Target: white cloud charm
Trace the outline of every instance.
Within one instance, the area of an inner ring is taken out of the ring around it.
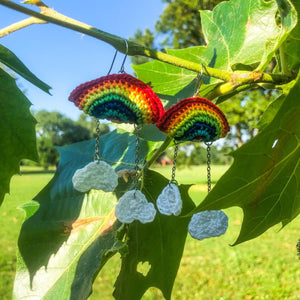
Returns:
[[[76,170],[73,176],[72,181],[73,185],[75,189],[81,192],[87,192],[91,190],[91,189],[102,190],[106,192],[112,192],[118,184],[118,177],[114,169],[110,165],[103,161],[94,161],[85,166],[84,168]]]
[[[220,210],[212,210],[210,211],[204,211],[193,215],[189,224],[188,229],[189,232],[192,237],[199,240],[202,240],[206,238],[215,237],[219,236],[225,233],[228,227],[228,218],[226,214]]]
[[[155,217],[156,213],[153,203],[147,201],[146,197],[141,191],[137,190],[132,190],[127,192],[120,198],[118,203],[115,208],[115,214],[117,218],[120,222],[129,224],[135,220],[139,220],[142,223],[149,223],[153,221]]]
[[[182,206],[182,202],[179,190],[177,185],[173,183],[171,183],[166,186],[158,197],[157,200],[156,204],[160,213],[166,215],[170,215],[175,214],[173,215],[178,216],[181,212]]]

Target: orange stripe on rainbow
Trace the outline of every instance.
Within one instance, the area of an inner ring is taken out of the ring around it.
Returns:
[[[229,130],[229,126],[225,116],[221,110],[217,106],[207,99],[198,97],[193,97],[182,100],[167,110],[161,119],[157,123],[157,127],[163,132],[177,140],[187,141],[188,140],[201,140],[206,142],[210,142],[226,136]]]
[[[128,74],[124,73],[122,74],[114,74],[101,77],[78,86],[71,94],[69,98],[77,106],[86,113],[97,118],[103,118],[114,121],[127,123],[144,124],[149,124],[156,123],[163,114],[164,113],[164,109],[160,100],[148,85]]]

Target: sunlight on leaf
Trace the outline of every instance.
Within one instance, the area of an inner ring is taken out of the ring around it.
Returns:
[[[293,71],[294,72],[298,72],[300,64],[300,55],[299,57],[300,49],[300,22],[298,21],[297,25],[293,30],[286,41],[283,47],[283,49],[285,56],[288,69]],[[288,1],[281,0],[277,0],[278,5],[281,9],[282,14],[286,12],[286,6],[288,9],[289,5]],[[291,0],[291,2],[295,7],[298,14],[298,18],[299,20],[300,12],[300,2],[297,0]]]
[[[300,169],[299,165],[300,161],[300,107],[298,99],[300,92],[300,79],[298,78],[297,82],[290,92],[278,111],[275,117],[267,127],[254,138],[233,153],[234,162],[230,169],[226,172],[206,198],[196,209],[194,213],[199,211],[228,208],[234,206],[238,206],[242,208],[244,213],[244,218],[240,234],[235,244],[240,243],[255,238],[267,230],[274,225],[280,222],[285,225],[294,219],[300,213]]]
[[[115,237],[120,224],[114,216],[114,207],[121,195],[128,190],[132,183],[131,179],[126,183],[123,179],[119,179],[119,184],[114,193],[108,193],[92,190],[88,195],[74,190],[71,179],[75,171],[93,160],[95,148],[95,140],[91,140],[57,148],[60,154],[60,162],[54,177],[44,189],[34,199],[40,205],[37,211],[33,214],[36,208],[29,204],[24,206],[25,212],[31,216],[23,224],[19,239],[19,248],[17,272],[14,291],[15,298],[39,296],[39,298],[74,299],[79,295],[84,299],[91,293],[93,280],[108,259],[118,251],[123,251],[125,245]],[[124,132],[114,131],[100,137],[100,147],[99,152],[100,158],[113,166],[117,171],[125,169],[134,170],[136,136]],[[153,143],[141,140],[140,147],[140,162],[144,160]]]
[[[201,18],[203,31],[207,45],[177,50],[167,50],[169,54],[194,62],[222,70],[229,71],[238,64],[249,65],[259,64],[257,70],[263,70],[269,62],[277,49],[286,38],[296,24],[297,20],[296,11],[291,5],[287,5],[282,18],[282,25],[280,28],[276,23],[275,17],[278,9],[277,4],[275,0],[270,1],[256,0],[249,1],[241,0],[223,2],[216,6],[213,11],[201,11]],[[196,73],[158,61],[152,61],[141,65],[134,66],[134,70],[137,72],[139,79],[149,83],[155,92],[164,95],[175,95],[181,91],[196,78]],[[212,85],[218,82],[216,79],[204,77],[202,89],[206,88],[207,85]],[[194,85],[192,83],[186,96],[193,96]],[[171,100],[173,104],[176,103],[176,98]],[[208,91],[203,91],[202,95],[208,94]]]

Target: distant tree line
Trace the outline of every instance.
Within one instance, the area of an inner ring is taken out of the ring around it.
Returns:
[[[33,113],[37,121],[36,129],[37,143],[37,148],[39,155],[39,160],[38,165],[46,169],[52,166],[56,166],[59,161],[59,156],[55,146],[62,146],[82,141],[91,139],[96,137],[96,125],[95,120],[84,114],[81,114],[77,120],[75,121],[61,113],[56,111],[50,111],[42,110]],[[206,149],[199,143],[185,143],[179,146],[179,151],[177,161],[178,166],[200,165],[206,163],[207,155]],[[232,159],[231,157],[225,154],[228,153],[234,148],[225,144],[217,148],[217,147],[213,145],[211,155],[213,164],[230,164]],[[100,124],[100,135],[110,132],[110,127],[106,124]],[[166,156],[172,161],[174,154],[172,150],[164,152],[164,156]],[[31,161],[26,160],[22,161],[22,165],[37,164]]]
[[[39,165],[46,169],[59,163],[59,155],[54,146],[62,146],[82,141],[91,139],[96,137],[96,124],[94,120],[82,113],[76,121],[75,121],[61,113],[56,111],[50,111],[43,110],[33,113],[37,121],[36,129],[37,137],[37,148],[39,155]],[[108,124],[100,124],[100,135],[110,132]],[[30,164],[30,161],[23,161],[23,164]]]
[[[196,165],[201,165],[206,164],[207,160],[207,153],[206,146],[201,143],[193,142],[181,144],[180,143],[177,158],[177,166],[180,167]],[[222,146],[218,147],[214,145],[211,146],[211,163],[217,165],[227,165],[232,163],[232,157],[228,155],[233,149],[233,147],[228,146],[224,144]],[[163,154],[172,160],[174,155],[174,150],[173,148],[167,151]]]

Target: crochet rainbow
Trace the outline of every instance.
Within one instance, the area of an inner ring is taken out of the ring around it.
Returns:
[[[191,98],[187,98],[182,100],[168,109],[160,120],[156,124],[161,131],[179,141],[187,141],[198,140],[206,142],[212,142],[220,138],[225,137],[229,130],[229,126],[225,116],[221,110],[217,106],[207,99],[198,97],[193,97]]]
[[[163,114],[165,112],[161,101],[149,86],[143,82],[130,75],[125,73],[120,74],[113,74],[105,76],[99,78],[82,84],[73,90],[69,97],[69,100],[86,113],[99,119],[107,119],[119,123],[131,123],[139,125],[156,123]]]

